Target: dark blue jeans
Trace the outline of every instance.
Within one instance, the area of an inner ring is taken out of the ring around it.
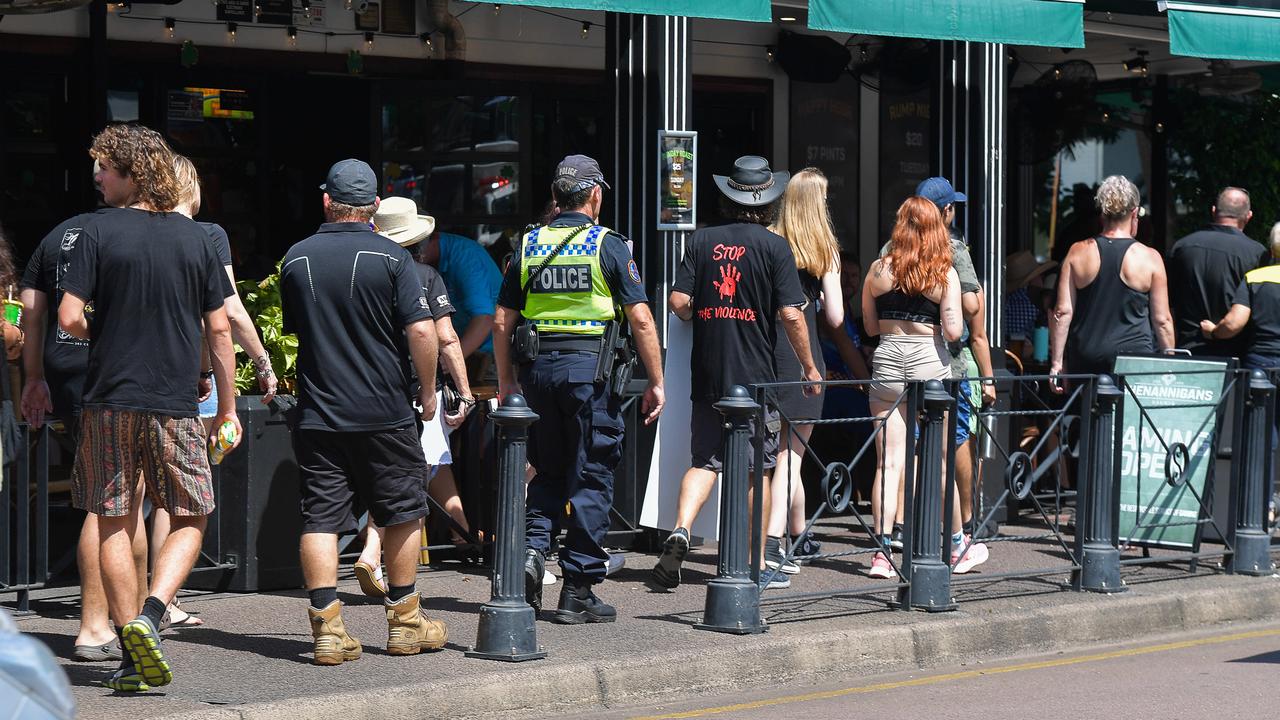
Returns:
[[[520,369],[520,384],[529,406],[540,418],[530,427],[529,459],[537,474],[528,486],[526,522],[527,546],[545,553],[549,550],[551,537],[559,531],[567,502],[571,507],[566,523],[566,537],[559,554],[566,581],[600,582],[605,578],[608,556],[603,546],[609,526],[614,486],[614,471],[621,458],[623,431],[619,400],[611,396],[606,383],[593,383],[597,359],[596,353],[570,352],[546,352]]]
[[[1267,371],[1274,377],[1276,370],[1280,370],[1280,357],[1253,353],[1247,353],[1243,360],[1244,367],[1248,369],[1257,369]],[[1272,451],[1280,444],[1280,427],[1273,429],[1271,444]],[[1277,425],[1280,426],[1280,412],[1276,412]]]

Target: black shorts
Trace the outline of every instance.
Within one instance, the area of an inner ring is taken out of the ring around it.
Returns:
[[[691,444],[692,466],[720,473],[723,469],[723,448],[724,418],[711,401],[695,400],[692,405],[691,424]],[[766,433],[763,438],[764,458],[764,470],[770,470],[775,466],[779,443],[780,418],[776,409],[767,405],[765,416]],[[750,423],[751,435],[751,451],[749,455],[749,468],[754,469],[756,451],[763,439],[756,433],[756,420],[754,414]]]
[[[303,532],[342,533],[357,530],[356,515],[367,509],[376,526],[388,527],[425,517],[429,512],[426,489],[428,468],[415,426],[371,432],[339,432],[297,429],[291,434],[299,472]]]

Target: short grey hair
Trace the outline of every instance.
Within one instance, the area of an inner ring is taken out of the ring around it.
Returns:
[[[1280,258],[1280,222],[1277,222],[1272,228],[1270,233],[1269,244],[1270,250],[1273,258]]]
[[[1103,180],[1095,196],[1095,202],[1098,209],[1105,219],[1112,221],[1121,219],[1133,212],[1140,205],[1140,196],[1137,186],[1124,176],[1114,175]]]
[[[1248,220],[1251,210],[1251,203],[1248,191],[1242,188],[1234,187],[1225,187],[1217,196],[1215,206],[1217,217],[1244,220]]]

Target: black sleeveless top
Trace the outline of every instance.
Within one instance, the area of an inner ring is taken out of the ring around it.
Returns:
[[[1125,254],[1136,241],[1129,238],[1118,239],[1101,237],[1094,238],[1101,259],[1098,274],[1088,286],[1079,289],[1066,344],[1066,372],[1071,373],[1112,373],[1116,355],[1123,353],[1150,353],[1153,347],[1148,294],[1131,288],[1124,283],[1120,273]]]
[[[923,295],[909,295],[896,288],[875,298],[878,318],[882,320],[894,320],[914,322],[929,324],[938,324],[940,320],[940,305],[930,300]]]

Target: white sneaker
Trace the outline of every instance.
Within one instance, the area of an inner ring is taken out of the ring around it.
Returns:
[[[983,543],[973,543],[961,558],[959,554],[960,549],[972,540],[969,536],[965,536],[964,541],[958,546],[953,544],[951,557],[953,566],[952,574],[966,574],[989,559],[989,552],[987,546]]]
[[[558,582],[558,577],[553,574],[549,569],[545,569],[543,578],[542,583],[544,586],[548,585],[552,585]]]

